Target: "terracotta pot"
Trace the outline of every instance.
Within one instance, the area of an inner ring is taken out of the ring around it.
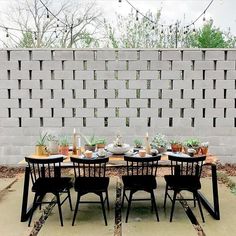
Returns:
[[[69,146],[60,146],[59,151],[60,149],[60,154],[67,156],[69,155]]]
[[[172,153],[173,152],[181,152],[182,150],[182,145],[180,144],[171,144]]]
[[[88,150],[94,152],[95,152],[96,146],[93,146],[85,144],[84,148],[86,152],[86,150]]]
[[[208,147],[201,147],[201,153],[202,155],[206,155],[208,152]]]
[[[46,150],[46,146],[35,146],[35,154],[38,156],[42,156],[47,154]]]
[[[97,149],[104,148],[105,148],[105,144],[97,144],[96,147],[97,145]]]

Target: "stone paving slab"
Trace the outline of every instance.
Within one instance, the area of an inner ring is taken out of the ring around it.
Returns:
[[[13,182],[14,182],[15,178],[1,178],[0,181],[0,192],[6,188]]]
[[[167,206],[166,213],[163,209],[164,182],[162,178],[158,177],[158,183],[159,187],[156,193],[160,222],[156,222],[155,214],[150,212],[150,202],[135,202],[132,206],[128,223],[124,223],[127,203],[122,211],[122,232],[124,236],[155,235],[187,235],[185,236],[197,235],[197,233],[187,216],[181,205],[177,203],[174,215],[173,222],[169,224],[170,205],[170,201],[167,202]],[[107,215],[108,219],[108,226],[105,226],[100,205],[91,205],[86,204],[82,205],[77,215],[76,223],[74,227],[71,226],[73,214],[70,210],[67,201],[63,205],[63,210],[64,227],[60,226],[58,211],[56,205],[52,212],[39,232],[39,236],[50,235],[54,236],[75,235],[91,236],[98,235],[114,235],[114,214],[115,192],[117,178],[113,177],[109,189],[110,204],[111,210]],[[11,186],[11,187],[4,195],[0,202],[0,236],[28,236],[33,228],[33,221],[38,220],[42,213],[38,208],[34,215],[31,228],[27,226],[27,222],[20,222],[20,215],[23,184],[23,177]],[[236,198],[225,185],[219,184],[221,219],[220,221],[214,220],[204,209],[204,214],[206,223],[202,223],[198,208],[194,208],[192,203],[189,203],[192,210],[207,236],[218,236],[223,235],[232,236],[236,235]],[[211,181],[209,177],[202,180],[202,189],[205,195],[211,199]],[[76,193],[72,190],[73,206],[75,205]],[[136,197],[146,197],[145,193],[139,193]],[[5,180],[0,179],[0,186],[4,186]],[[89,199],[95,199],[94,195],[88,195]],[[31,193],[30,197],[31,201],[33,196]]]

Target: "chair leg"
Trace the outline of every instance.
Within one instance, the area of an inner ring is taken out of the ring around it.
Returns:
[[[121,207],[123,207],[124,203],[125,195],[125,188],[123,188],[123,194]]]
[[[106,191],[106,196],[107,204],[108,212],[110,209],[109,203],[108,190],[106,190]]]
[[[200,212],[202,218],[203,224],[205,222],[203,213],[202,209],[201,204],[198,193],[195,194],[197,200]]]
[[[107,225],[107,221],[105,209],[103,197],[102,192],[100,195],[99,193],[101,202],[103,214],[105,222],[106,227]]]
[[[32,207],[30,211],[31,211],[30,214],[29,223],[28,221],[28,226],[29,228],[32,220],[32,219],[34,211],[36,208],[36,204],[37,196],[39,196],[35,193]]]
[[[68,195],[69,203],[71,211],[73,211],[72,204],[71,196],[70,191],[70,189],[67,190]]]
[[[128,218],[131,204],[133,192],[131,189],[128,201],[128,205],[126,217],[126,222],[125,220],[126,224],[128,222]]]
[[[164,203],[163,208],[166,209],[166,202],[168,189],[168,185],[166,183],[165,194],[164,199]]]
[[[75,220],[79,205],[80,200],[80,196],[78,192],[77,194],[77,199],[74,213],[72,224],[73,227],[74,225]]]
[[[196,207],[196,195],[193,191],[193,195],[194,207]]]
[[[172,206],[170,218],[170,222],[172,222],[173,215],[174,211],[175,204],[177,193],[177,191],[174,191],[172,202]]]
[[[152,205],[154,208],[156,215],[157,220],[159,223],[159,218],[157,208],[154,194],[153,189],[151,192],[151,199]]]
[[[54,194],[56,195],[58,208],[59,214],[61,225],[62,227],[63,225],[63,220],[62,216],[61,205],[59,193]]]

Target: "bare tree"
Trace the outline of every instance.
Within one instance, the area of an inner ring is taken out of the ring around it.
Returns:
[[[43,47],[82,47],[98,45],[99,31],[102,25],[99,19],[101,12],[96,6],[94,2],[84,4],[79,1],[74,1],[72,0],[59,3],[53,4],[53,0],[23,0],[17,1],[15,0],[9,11],[9,23],[14,28],[20,29],[20,31],[11,30],[11,27],[7,32],[9,36],[7,40],[2,40],[5,46],[28,47],[34,47],[38,48]],[[47,6],[48,10],[44,7]],[[43,2],[45,6],[42,3]]]

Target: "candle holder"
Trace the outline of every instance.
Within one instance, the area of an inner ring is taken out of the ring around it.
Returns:
[[[73,139],[73,143],[72,154],[75,155],[77,154],[77,141],[75,129],[74,128]]]
[[[148,132],[146,135],[145,142],[146,140],[146,145],[145,149],[147,154],[150,154],[151,152],[151,145],[150,147]]]

